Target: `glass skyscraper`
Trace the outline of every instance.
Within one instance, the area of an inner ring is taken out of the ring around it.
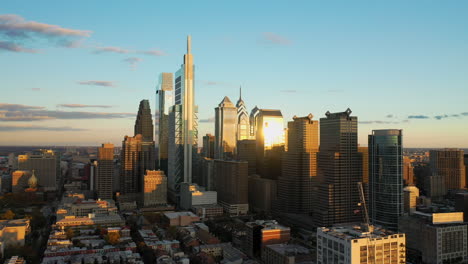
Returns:
[[[156,160],[157,166],[159,169],[164,171],[167,176],[168,170],[168,139],[169,127],[168,121],[170,109],[174,104],[173,74],[174,73],[161,73],[158,86],[156,92],[155,122],[155,145],[157,153]]]
[[[403,159],[402,136],[402,130],[392,129],[386,130],[373,130],[371,135],[369,135],[369,199],[370,218],[373,224],[382,226],[388,229],[394,230],[398,230],[398,220],[403,212]]]
[[[236,146],[237,115],[237,109],[226,95],[219,105],[215,109],[215,150],[214,157],[217,159],[233,159]]]

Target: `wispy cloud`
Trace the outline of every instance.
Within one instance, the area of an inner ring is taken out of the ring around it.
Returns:
[[[391,122],[393,121],[385,121],[377,120],[374,120],[370,121],[359,121],[360,124],[399,124],[400,122],[395,121]]]
[[[137,53],[146,54],[144,55],[159,56],[163,56],[167,55],[164,51],[156,49],[152,49],[154,50],[146,50],[140,51]]]
[[[109,46],[105,47],[99,47],[94,50],[93,53],[97,54],[106,53],[116,53],[125,54],[130,52],[130,50],[119,47],[112,46]]]
[[[59,132],[68,131],[84,131],[88,129],[75,128],[64,126],[66,127],[57,127],[37,126],[22,125],[16,126],[10,126],[0,125],[0,131],[5,131],[9,132],[14,131],[61,131]]]
[[[24,44],[40,41],[45,39],[53,43],[58,46],[70,48],[74,48],[78,47],[83,39],[91,36],[92,31],[66,28],[60,26],[32,21],[28,21],[19,15],[11,14],[0,15],[0,36],[7,41],[1,41],[0,48],[1,49],[13,52],[20,52],[37,53],[37,50],[24,47]]]
[[[45,107],[35,106],[24,105],[20,104],[16,104],[0,103],[0,110],[14,111],[29,110],[34,110],[45,109]]]
[[[75,104],[59,104],[58,107],[73,108],[111,108],[114,106],[108,105],[93,105]]]
[[[211,123],[215,121],[215,117],[209,117],[211,118],[201,119],[198,121],[201,123]]]
[[[280,90],[281,93],[296,93],[299,91],[295,90],[291,89],[292,90]]]
[[[86,81],[81,81],[77,82],[78,84],[83,85],[101,86],[108,87],[114,87],[117,85],[112,81],[107,81],[93,80],[90,80]]]
[[[406,118],[411,119],[428,119],[431,117],[424,115],[410,115]]]
[[[388,118],[392,118],[395,116],[393,114],[389,114],[384,117]]]
[[[291,45],[292,43],[292,41],[285,37],[271,32],[266,32],[262,33],[262,40],[270,44],[283,45]]]
[[[134,69],[137,67],[138,63],[142,61],[143,59],[136,57],[130,57],[123,60],[123,61],[129,64],[130,64],[131,68]]]

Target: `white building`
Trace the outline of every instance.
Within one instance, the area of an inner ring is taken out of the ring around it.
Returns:
[[[395,233],[382,229],[375,228],[372,232],[365,232],[360,226],[344,226],[331,228],[321,227],[317,229],[317,264],[323,264],[327,263],[340,264],[375,263],[385,263],[398,264],[406,262],[406,251],[405,234],[399,233]]]
[[[190,209],[194,206],[200,205],[217,204],[217,191],[207,191],[202,187],[195,184],[186,183],[182,183],[180,190],[180,205],[182,209]]]

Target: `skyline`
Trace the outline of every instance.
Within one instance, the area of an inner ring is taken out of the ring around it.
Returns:
[[[367,146],[367,137],[374,129],[403,129],[404,147],[468,147],[468,138],[463,134],[468,128],[468,111],[466,107],[468,75],[467,32],[468,22],[464,17],[468,3],[422,5],[424,2],[405,3],[400,1],[389,3],[344,4],[337,6],[328,4],[304,3],[307,7],[302,9],[273,4],[268,12],[261,13],[261,4],[255,3],[237,17],[235,11],[242,7],[228,2],[222,7],[210,2],[178,9],[146,2],[140,7],[128,7],[119,2],[112,6],[106,20],[114,23],[104,24],[98,13],[108,7],[103,3],[92,3],[94,8],[88,11],[84,5],[57,4],[57,12],[46,11],[46,5],[31,2],[26,9],[17,4],[6,3],[0,13],[0,66],[3,70],[0,103],[0,145],[99,145],[107,141],[119,147],[125,135],[131,135],[139,101],[148,98],[154,120],[155,92],[160,72],[175,72],[181,66],[186,36],[193,35],[192,48],[197,76],[195,104],[199,106],[200,129],[199,138],[208,133],[214,134],[214,109],[225,95],[237,102],[239,86],[242,86],[243,98],[249,112],[256,106],[266,109],[280,109],[284,117],[284,128],[294,115],[305,116],[312,113],[316,119],[323,118],[326,112],[340,112],[350,108],[359,121],[359,144]],[[196,12],[211,7],[213,17],[198,18]],[[159,7],[168,12],[161,16],[149,16]],[[177,10],[184,21],[168,20]],[[86,10],[89,19],[83,19],[78,15]],[[128,14],[128,20],[119,21],[121,14]]]

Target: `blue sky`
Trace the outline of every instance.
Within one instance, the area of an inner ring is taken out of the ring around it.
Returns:
[[[372,129],[399,128],[404,130],[404,142],[406,147],[468,147],[468,10],[468,1],[260,1],[71,1],[4,1],[0,7],[0,15],[11,14],[0,18],[0,145],[56,144],[61,145],[95,145],[105,142],[120,143],[125,135],[132,135],[135,116],[140,99],[149,99],[154,107],[154,92],[159,72],[176,72],[182,62],[188,33],[192,35],[192,48],[196,69],[196,101],[200,109],[199,118],[205,120],[214,116],[214,109],[225,95],[237,101],[239,85],[243,86],[243,97],[248,107],[281,109],[286,120],[311,113],[318,119],[327,111],[338,112],[350,107],[359,120],[359,142],[367,146],[367,136]],[[214,123],[200,122],[200,134],[214,131]],[[20,119],[4,118],[13,114],[20,114]]]

